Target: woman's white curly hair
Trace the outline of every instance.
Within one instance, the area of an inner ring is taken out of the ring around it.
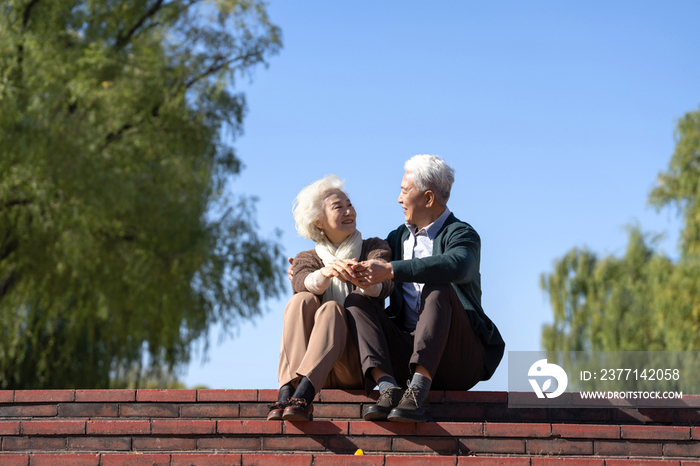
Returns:
[[[302,189],[293,202],[293,212],[296,229],[300,235],[316,242],[322,241],[325,237],[322,231],[313,223],[323,217],[324,200],[332,190],[341,190],[347,197],[347,192],[343,189],[344,181],[334,174],[329,174]]]

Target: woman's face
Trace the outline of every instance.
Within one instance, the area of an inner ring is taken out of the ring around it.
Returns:
[[[347,196],[341,190],[332,190],[323,200],[323,217],[313,223],[322,230],[327,238],[334,244],[339,244],[356,231],[356,214],[355,210]]]

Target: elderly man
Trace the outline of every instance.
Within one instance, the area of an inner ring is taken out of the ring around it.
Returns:
[[[367,287],[391,278],[396,283],[386,311],[381,304],[358,293],[349,294],[345,302],[350,328],[358,344],[361,366],[369,387],[378,384],[381,393],[377,403],[369,407],[364,414],[364,420],[386,420],[404,422],[425,422],[431,420],[428,403],[429,389],[467,390],[480,381],[491,378],[503,355],[505,344],[498,330],[482,309],[479,265],[480,259],[480,237],[470,225],[457,219],[447,206],[455,171],[439,157],[432,155],[417,155],[406,162],[398,200],[404,211],[405,223],[389,234],[387,241],[392,249],[392,262],[373,260],[358,264],[355,277],[347,279]],[[408,388],[404,391],[398,386],[397,380],[408,380]]]

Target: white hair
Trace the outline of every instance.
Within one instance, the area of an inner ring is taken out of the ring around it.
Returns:
[[[343,189],[344,181],[334,174],[329,174],[302,189],[293,202],[293,212],[296,229],[300,235],[316,242],[321,241],[324,237],[322,230],[317,227],[314,222],[321,219],[324,214],[324,206],[323,201],[328,196],[331,191],[339,190],[347,196],[347,192]]]
[[[454,181],[454,169],[448,165],[441,157],[436,155],[421,154],[414,156],[405,163],[404,167],[405,171],[409,173],[411,179],[419,190],[423,192],[430,190],[436,195],[436,199],[439,204],[445,205],[449,199],[451,191],[451,187]]]

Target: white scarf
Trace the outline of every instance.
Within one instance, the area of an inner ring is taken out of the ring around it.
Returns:
[[[336,247],[327,240],[316,243],[315,250],[323,262],[324,266],[331,266],[335,261],[345,259],[360,258],[362,246],[362,234],[357,230]],[[342,305],[349,292],[349,284],[343,282],[336,277],[332,277],[330,283],[323,296],[322,302],[335,301]]]

